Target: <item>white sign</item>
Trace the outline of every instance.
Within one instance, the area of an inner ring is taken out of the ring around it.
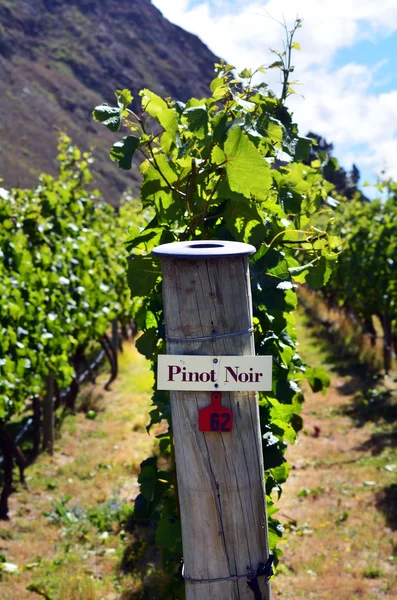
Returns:
[[[158,390],[220,391],[270,391],[272,387],[272,356],[212,356],[190,355],[158,355]]]

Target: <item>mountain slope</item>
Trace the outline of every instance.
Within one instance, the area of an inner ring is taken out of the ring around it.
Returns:
[[[17,0],[0,0],[0,174],[6,186],[31,186],[41,171],[54,172],[56,168],[56,130],[65,130],[82,149],[94,148],[96,182],[110,202],[117,202],[120,192],[138,176],[137,171],[127,174],[121,172],[109,161],[108,150],[115,137],[91,120],[91,112],[94,106],[103,101],[114,103],[114,89],[129,88],[136,94],[140,88],[146,86],[161,94],[184,100],[188,97],[206,95],[213,71],[213,64],[217,59],[199,39],[167,21],[149,0]]]

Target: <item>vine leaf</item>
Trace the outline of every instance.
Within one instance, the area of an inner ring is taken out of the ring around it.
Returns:
[[[136,347],[138,351],[142,354],[149,360],[150,360],[155,352],[157,346],[158,338],[157,328],[150,328],[143,333],[139,338],[136,343]]]
[[[277,483],[285,483],[288,477],[291,468],[291,464],[287,462],[286,462],[281,465],[271,470],[272,475]]]
[[[132,103],[133,99],[133,97],[130,91],[126,89],[122,89],[124,90],[116,90],[115,94],[119,108],[123,111],[125,110],[128,105]]]
[[[268,528],[268,534],[269,546],[272,550],[277,544],[282,536],[284,529],[281,524],[277,520],[273,519],[269,519]]]
[[[314,393],[320,392],[325,396],[326,391],[330,384],[330,377],[322,367],[317,366],[317,367],[307,369],[307,379]]]
[[[272,181],[269,167],[255,146],[241,129],[236,128],[230,132],[225,143],[226,167],[226,171],[229,184],[231,190],[242,194],[247,197],[254,196],[265,200]]]
[[[185,109],[183,116],[186,117],[190,131],[194,132],[197,138],[202,139],[207,135],[208,131],[208,114],[207,110],[205,106],[194,106]]]
[[[119,168],[126,170],[130,170],[132,165],[132,160],[134,155],[139,147],[140,139],[134,136],[127,136],[124,137],[113,145],[110,152],[110,157],[113,161],[118,163]]]
[[[176,552],[182,552],[181,541],[181,525],[179,520],[172,518],[167,517],[169,516],[165,516],[161,518],[158,524],[156,532],[156,544],[160,546],[166,547]]]
[[[115,132],[119,130],[121,126],[121,120],[122,112],[120,107],[112,107],[105,103],[94,108],[93,112],[93,116],[94,120],[106,126],[110,131]]]
[[[319,289],[325,285],[328,281],[330,277],[332,272],[332,268],[329,262],[325,257],[326,256],[321,256],[318,262],[311,268],[306,277],[306,281],[311,288],[315,290]]]
[[[301,136],[297,138],[297,142],[296,142],[294,159],[298,161],[308,161],[310,157],[310,151],[314,141],[310,138]]]
[[[175,136],[178,128],[178,125],[175,112],[170,108],[169,108],[164,100],[149,90],[144,88],[140,93],[144,110],[151,116],[154,117],[171,136]]]
[[[136,255],[135,254],[128,264],[128,282],[131,292],[132,297],[141,297],[149,295],[161,274],[161,271],[157,262],[152,256]]]

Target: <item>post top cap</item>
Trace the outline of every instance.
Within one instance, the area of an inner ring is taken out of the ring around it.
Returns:
[[[234,241],[216,240],[196,240],[189,241],[169,243],[158,246],[152,250],[152,254],[162,257],[201,259],[228,257],[249,255],[256,252],[256,248],[252,245]]]

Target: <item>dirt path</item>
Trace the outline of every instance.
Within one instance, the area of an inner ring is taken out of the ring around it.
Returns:
[[[326,397],[308,392],[303,413],[304,429],[299,436],[299,444],[289,449],[287,458],[293,466],[285,491],[280,501],[279,519],[286,525],[286,534],[281,546],[285,554],[273,586],[275,600],[302,598],[321,600],[397,599],[397,462],[396,435],[393,425],[396,415],[395,383],[391,379],[386,382],[389,389],[377,395],[364,390],[364,401],[356,396],[368,375],[353,365],[337,359],[329,354],[329,348],[300,326],[301,355],[312,365],[321,364],[330,372],[332,382]]]

